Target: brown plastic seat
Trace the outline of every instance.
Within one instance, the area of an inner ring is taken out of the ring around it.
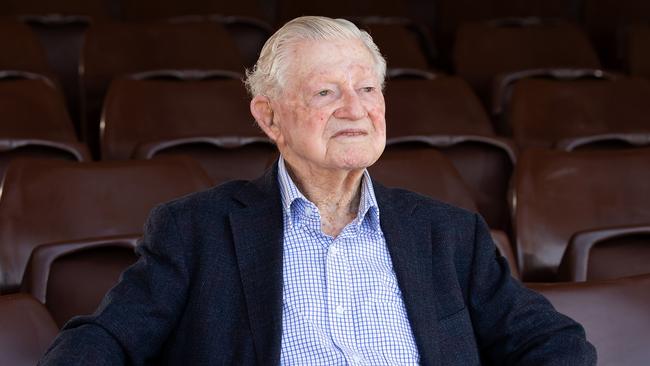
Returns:
[[[0,70],[14,70],[31,72],[41,74],[46,76],[52,78],[52,73],[47,61],[46,53],[37,36],[28,26],[17,21],[5,20],[0,20],[0,59]]]
[[[596,348],[598,355],[598,366],[634,366],[645,365],[650,359],[650,314],[650,274],[607,281],[595,281],[576,283],[528,284],[530,287],[546,296],[557,310],[573,318],[584,326],[587,338]]]
[[[385,92],[386,108],[387,134],[389,143],[415,139],[421,142],[437,148],[451,160],[471,190],[473,199],[491,227],[509,231],[510,224],[507,201],[507,188],[516,156],[513,143],[508,139],[496,136],[486,113],[480,102],[464,80],[459,78],[441,76],[432,80],[418,79],[410,80],[394,79],[388,80]]]
[[[603,230],[627,226],[640,226],[650,224],[650,191],[647,183],[650,179],[650,148],[564,152],[555,150],[529,149],[523,152],[515,169],[513,202],[515,210],[514,221],[518,261],[524,281],[553,281],[557,278],[558,268],[572,238],[583,231]],[[630,264],[635,263],[635,258],[630,258]]]
[[[16,366],[31,366],[36,365],[58,333],[57,326],[45,307],[30,295],[23,294],[0,295],[0,364]]]
[[[650,18],[650,2],[635,0],[584,0],[583,9],[581,18],[586,29],[604,64],[608,68],[621,68],[620,39],[621,32],[628,26],[637,23],[647,23]]]
[[[577,19],[577,13],[573,2],[565,0],[495,0],[485,1],[463,0],[436,0],[434,11],[435,15],[434,32],[438,46],[442,51],[440,56],[451,55],[454,38],[460,24],[469,21],[480,21],[513,17],[531,17],[571,19]],[[451,60],[444,60],[447,64]]]
[[[650,24],[630,26],[626,31],[625,46],[625,52],[624,56],[627,70],[631,75],[650,79]]]
[[[616,80],[559,80],[525,79],[514,84],[512,97],[508,110],[508,119],[513,131],[514,139],[519,147],[553,147],[570,151],[580,148],[593,148],[601,146],[630,145],[650,145],[650,124],[647,117],[650,113],[650,82],[642,79],[620,78]]]
[[[432,80],[422,79],[391,79],[387,81],[384,94],[386,105],[387,138],[404,136],[425,135],[437,134],[442,135],[471,135],[496,136],[487,114],[480,101],[466,82],[459,77],[447,76],[436,76]]]
[[[106,100],[103,119],[102,148],[102,158],[107,159],[152,158],[156,156],[172,154],[186,154],[197,158],[216,183],[232,179],[251,179],[261,175],[275,158],[276,149],[257,126],[249,111],[249,98],[241,80],[210,78],[210,72],[196,74],[192,79],[185,73],[178,74],[179,79],[119,79],[112,84]],[[158,77],[175,75],[173,71],[158,73]]]
[[[432,68],[435,56],[434,45],[429,37],[429,33],[423,25],[407,18],[395,17],[350,17],[350,20],[354,22],[360,27],[368,31],[379,48],[381,52],[387,59],[387,65],[389,69],[401,69],[428,70]]]
[[[247,68],[252,68],[257,61],[262,48],[266,41],[273,34],[273,28],[266,22],[256,17],[249,16],[233,15],[212,14],[210,15],[189,15],[171,18],[168,21],[172,23],[213,22],[219,24],[224,27],[232,38]]]
[[[93,312],[109,289],[116,284],[121,273],[136,260],[134,249],[140,237],[131,235],[46,244],[35,248],[30,258],[23,281],[22,291],[31,294],[45,305],[59,327],[63,326],[72,316],[88,314]]]
[[[468,22],[461,25],[457,33],[453,54],[453,62],[456,73],[468,81],[487,105],[490,101],[490,96],[493,79],[500,74],[530,69],[549,68],[600,68],[600,63],[585,33],[576,25],[561,20],[547,21],[534,18],[498,20],[486,22]]]
[[[369,170],[372,178],[387,186],[406,189],[426,195],[447,203],[473,211],[477,211],[477,206],[473,200],[471,191],[451,162],[442,153],[427,145],[415,142],[388,145],[380,158]],[[492,235],[495,243],[501,254],[508,259],[514,277],[518,277],[514,255],[507,236],[499,230],[492,230]]]
[[[612,227],[582,231],[572,236],[559,268],[559,279],[566,281],[586,281],[618,278],[642,274],[650,274],[650,224],[634,226]]]
[[[153,23],[94,24],[88,30],[82,52],[81,73],[84,107],[83,136],[93,147],[97,147],[100,115],[103,99],[112,79],[130,73],[164,69],[178,69],[207,70],[220,69],[243,73],[244,64],[235,45],[225,29],[215,23],[198,23],[174,24],[161,22]]]
[[[78,142],[73,126],[67,113],[62,95],[49,80],[39,75],[21,72],[0,72],[0,114],[3,120],[0,124],[0,180],[10,161],[18,157],[47,157],[79,161],[86,161],[90,159],[90,155],[86,146]]]
[[[164,160],[82,163],[40,159],[19,159],[12,162],[7,170],[0,199],[0,291],[7,292],[16,290],[20,284],[29,256],[35,247],[42,244],[118,235],[141,234],[144,221],[153,206],[188,193],[208,188],[212,184],[203,170],[193,160],[177,158]]]

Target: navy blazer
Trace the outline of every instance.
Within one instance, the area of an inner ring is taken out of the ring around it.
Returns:
[[[67,324],[41,361],[41,365],[277,365],[280,358],[282,318],[282,262],[283,222],[281,200],[275,167],[256,181],[235,181],[167,203],[154,209],[145,227],[145,234],[138,248],[139,260],[127,270],[93,315],[75,318]],[[374,184],[380,212],[380,220],[423,365],[594,365],[596,357],[594,347],[587,342],[581,326],[558,312],[541,296],[527,289],[511,277],[505,260],[497,255],[488,230],[479,216],[414,193]]]

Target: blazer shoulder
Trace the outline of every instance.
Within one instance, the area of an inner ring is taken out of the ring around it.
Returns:
[[[405,209],[411,208],[411,211],[422,213],[435,220],[439,220],[444,218],[466,222],[476,220],[476,213],[426,195],[411,191],[399,188],[388,188],[376,183],[375,190],[379,203],[393,207],[397,205]]]
[[[234,198],[237,193],[250,182],[243,180],[236,180],[234,181],[229,181],[202,191],[194,192],[167,202],[159,204],[154,210],[167,210],[176,215],[181,215],[189,213],[205,212],[213,215],[221,213],[226,214],[234,207],[238,207],[238,203]]]

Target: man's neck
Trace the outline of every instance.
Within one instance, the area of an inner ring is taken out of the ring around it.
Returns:
[[[361,197],[361,181],[363,177],[363,170],[345,171],[327,171],[321,170],[317,171],[306,169],[298,170],[285,161],[285,165],[290,176],[303,195],[318,207],[321,217],[321,228],[324,233],[333,237],[338,236],[344,227],[352,221],[357,215]]]

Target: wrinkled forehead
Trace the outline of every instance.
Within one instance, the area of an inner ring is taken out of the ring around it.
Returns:
[[[334,81],[341,78],[371,78],[378,79],[375,62],[371,53],[363,43],[359,40],[309,41],[297,41],[293,46],[287,72],[287,84],[296,87],[296,83],[303,84],[318,80],[327,80]]]

